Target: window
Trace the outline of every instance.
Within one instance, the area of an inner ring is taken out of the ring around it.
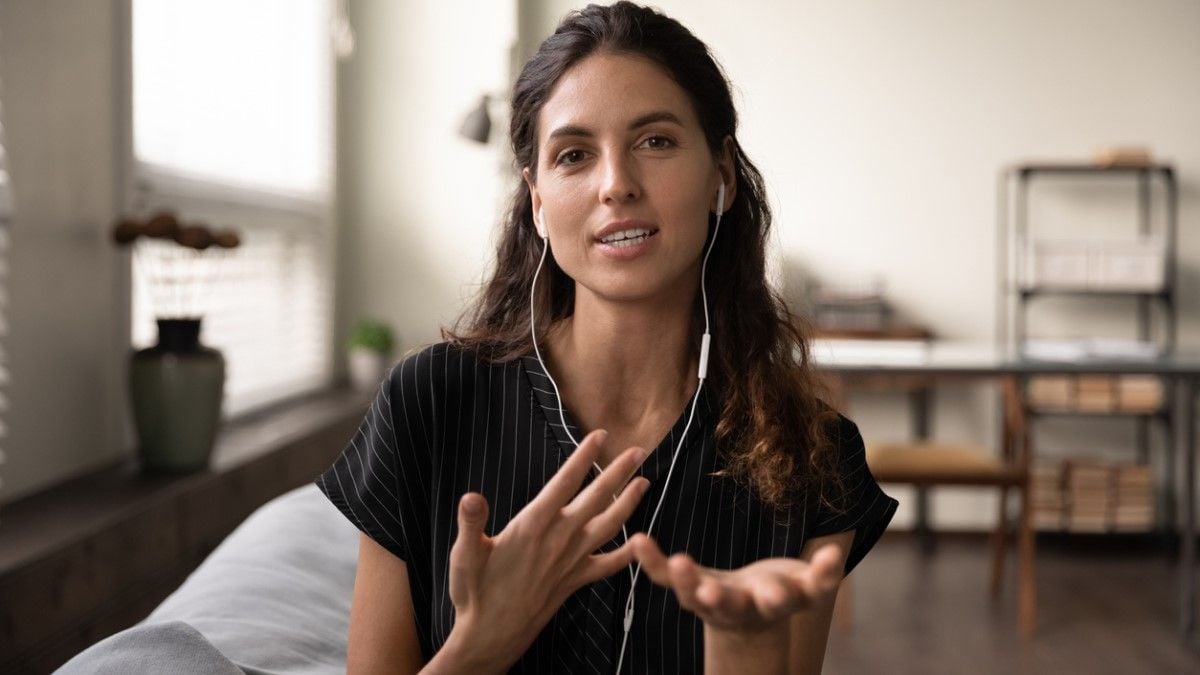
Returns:
[[[188,309],[203,316],[202,342],[223,352],[227,363],[224,410],[227,417],[328,384],[332,376],[332,278],[333,68],[330,0],[132,0],[132,141],[136,215],[144,217],[161,209],[173,210],[183,222],[204,222],[216,228],[234,227],[243,243],[220,262],[207,252],[183,271],[206,278]],[[163,246],[159,254],[139,249],[133,272],[132,336],[135,347],[152,346],[156,338],[155,315],[175,312],[150,282],[179,252]]]

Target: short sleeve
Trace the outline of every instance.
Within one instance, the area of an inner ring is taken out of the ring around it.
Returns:
[[[421,545],[420,529],[429,504],[421,497],[427,490],[420,482],[428,448],[422,447],[420,434],[414,435],[410,426],[421,424],[408,413],[418,408],[415,387],[404,385],[411,379],[416,359],[410,358],[396,365],[381,384],[356,432],[330,467],[314,481],[327,498],[361,531],[399,558],[412,563],[412,550]]]
[[[840,414],[831,437],[845,491],[843,501],[838,505],[843,509],[836,511],[815,500],[813,526],[808,533],[809,538],[855,530],[855,534],[845,565],[845,574],[848,575],[875,545],[893,518],[899,504],[897,500],[884,493],[867,466],[864,442],[856,424]]]

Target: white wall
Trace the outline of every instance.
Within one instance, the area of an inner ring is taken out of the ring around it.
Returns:
[[[733,21],[729,3],[675,0],[658,4],[711,45],[735,84],[742,117],[741,142],[767,176],[777,217],[778,259],[802,263],[824,278],[883,274],[900,309],[950,338],[988,338],[993,334],[995,177],[1003,163],[1029,158],[1085,158],[1095,146],[1112,142],[1144,142],[1175,163],[1181,178],[1181,348],[1200,349],[1200,257],[1195,170],[1200,162],[1199,42],[1200,4],[1187,0],[1124,2],[745,2]],[[107,228],[119,210],[116,33],[119,0],[0,0],[1,48],[8,146],[20,208],[13,235],[9,349],[12,377],[1,503],[110,461],[126,453],[123,357],[126,353],[123,264],[107,238]],[[438,326],[453,319],[490,262],[491,236],[514,177],[502,172],[504,120],[498,116],[492,148],[471,145],[455,135],[459,121],[481,92],[507,90],[511,41],[526,55],[573,4],[516,0],[494,3],[364,0],[351,3],[361,51],[342,71],[340,184],[343,243],[340,253],[339,342],[353,320],[367,313],[393,320],[404,348],[436,340]],[[1054,226],[1078,217],[1095,230],[1133,222],[1129,194],[1074,188],[1036,194],[1035,215]],[[936,411],[941,436],[989,441],[994,431],[991,395],[985,387],[944,388]],[[904,412],[894,401],[875,396],[855,399],[853,414],[870,437],[902,434]],[[1114,328],[1128,314],[1103,308],[1046,306],[1039,320],[1047,333],[1084,324]],[[936,501],[935,523],[978,527],[991,521],[989,502],[949,493]],[[1068,424],[1046,430],[1046,445],[1127,444],[1129,426],[1089,435]]]
[[[798,264],[829,280],[883,276],[900,311],[949,338],[992,339],[995,328],[995,214],[997,173],[1004,164],[1027,159],[1087,159],[1098,145],[1142,142],[1175,165],[1181,180],[1179,347],[1200,350],[1200,203],[1195,176],[1200,167],[1200,39],[1200,4],[1190,0],[1116,1],[800,2],[669,0],[655,3],[710,44],[734,84],[741,117],[740,141],[767,178],[777,222],[777,269]],[[364,52],[353,68],[354,99],[346,101],[345,213],[356,241],[346,250],[345,310],[382,312],[398,323],[408,345],[436,339],[436,322],[455,315],[466,284],[476,280],[509,178],[496,176],[494,156],[455,139],[452,127],[485,82],[469,70],[501,64],[501,48],[469,30],[451,41],[444,32],[464,12],[459,1],[432,15],[429,1],[404,10],[378,0],[354,4]],[[1034,193],[1033,217],[1053,228],[1067,224],[1093,231],[1135,227],[1131,189],[1059,185]],[[993,394],[987,386],[944,386],[937,398],[935,429],[941,438],[992,442],[996,431]],[[1130,308],[1058,305],[1041,307],[1036,330],[1045,335],[1077,333],[1088,325],[1115,335],[1133,320]],[[934,523],[943,527],[988,527],[995,517],[991,499],[948,490],[934,496]],[[904,435],[906,412],[894,397],[858,396],[851,411],[870,439]],[[516,4],[521,54],[528,54],[576,2],[523,0]],[[1039,431],[1043,447],[1131,444],[1131,423],[1089,434],[1072,422]],[[906,490],[889,488],[903,503],[897,526],[912,518]],[[471,56],[454,52],[470,43]]]
[[[499,221],[506,185],[501,183],[502,146],[506,135],[502,104],[496,105],[491,148],[458,137],[458,125],[484,92],[507,93],[509,48],[515,35],[515,4],[510,0],[482,3],[467,0],[395,2],[388,0],[356,0],[349,9],[360,47],[353,60],[341,68],[339,190],[341,240],[338,343],[343,343],[350,324],[362,316],[379,316],[392,322],[399,330],[400,351],[438,339],[438,325],[451,322],[491,261],[490,244],[494,224]]]
[[[0,5],[0,52],[7,145],[17,204],[10,257],[7,351],[12,379],[6,393],[11,405],[4,415],[11,432],[4,440],[8,462],[0,467],[4,482],[0,501],[8,501],[88,469],[111,462],[125,453],[123,358],[128,331],[121,298],[123,284],[119,256],[107,235],[117,210],[116,35],[117,0],[1,0]]]

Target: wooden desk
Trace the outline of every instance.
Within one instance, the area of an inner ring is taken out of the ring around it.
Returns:
[[[814,340],[812,354],[818,368],[834,381],[846,386],[856,381],[870,382],[884,377],[925,379],[938,382],[990,379],[1006,376],[1105,374],[1109,375],[1140,374],[1161,376],[1170,383],[1169,399],[1174,406],[1171,422],[1174,455],[1168,454],[1168,464],[1182,461],[1182,468],[1173,474],[1182,484],[1182,524],[1178,573],[1180,633],[1188,641],[1196,640],[1196,523],[1195,504],[1196,474],[1196,402],[1200,370],[1200,354],[1174,354],[1146,360],[1091,359],[1086,361],[1060,362],[1033,360],[997,348],[990,343],[929,341],[924,348],[879,358],[865,358],[835,341]],[[1176,486],[1168,484],[1172,504],[1177,499]]]

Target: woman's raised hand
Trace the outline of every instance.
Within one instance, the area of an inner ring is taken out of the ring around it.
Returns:
[[[500,533],[490,537],[483,532],[488,519],[488,504],[480,493],[466,493],[460,501],[458,517],[459,531],[449,557],[449,595],[456,612],[455,624],[444,648],[447,664],[473,667],[477,672],[506,671],[527,650],[540,631],[571,594],[590,583],[615,574],[630,563],[634,556],[629,541],[611,553],[593,553],[605,542],[612,538],[629,518],[650,485],[645,477],[630,480],[648,453],[637,447],[630,448],[613,460],[585,490],[578,491],[598,455],[607,434],[600,429],[588,435],[536,497],[523,508]]]
[[[836,543],[827,544],[816,550],[811,562],[793,558],[767,558],[735,570],[710,569],[699,565],[685,553],[678,553],[667,559],[653,539],[639,532],[629,540],[642,567],[654,582],[673,590],[681,606],[697,615],[709,628],[742,633],[751,633],[775,627],[793,613],[829,599],[841,583],[844,554]]]

